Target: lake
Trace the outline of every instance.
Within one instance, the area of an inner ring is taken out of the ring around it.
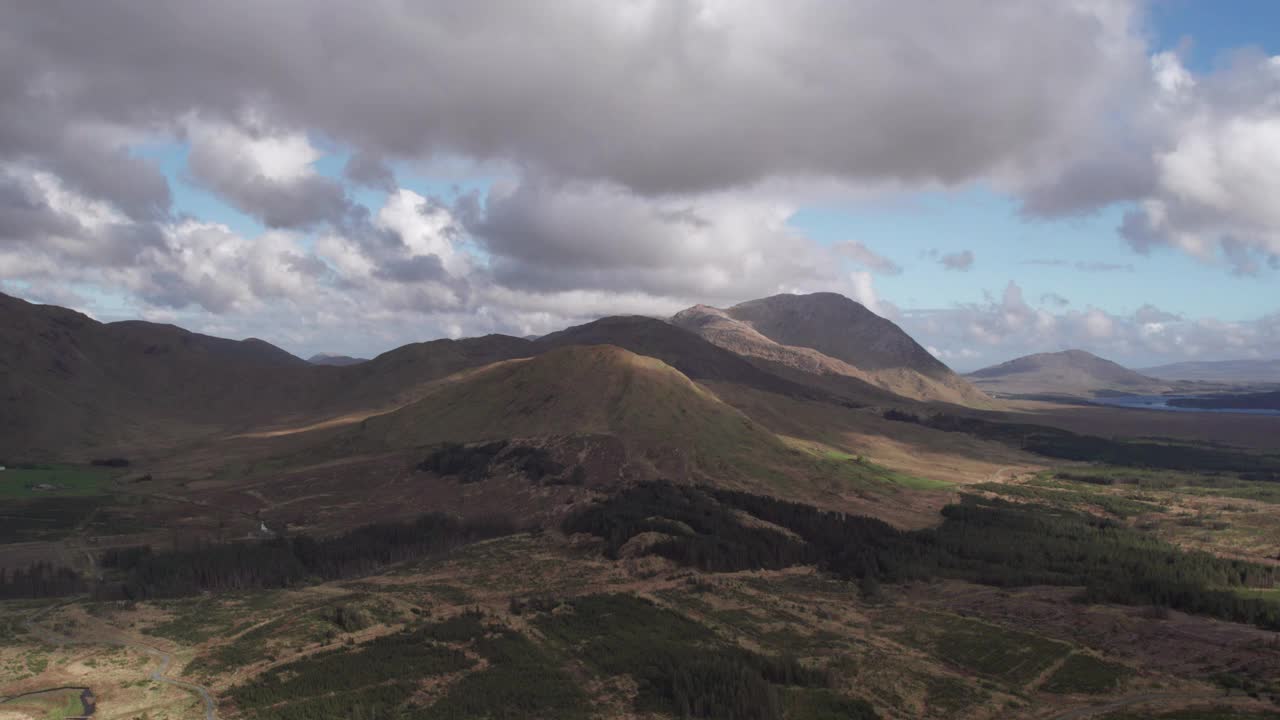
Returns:
[[[1203,397],[1203,395],[1118,395],[1107,397],[1095,397],[1090,400],[1090,404],[1106,406],[1137,409],[1158,410],[1173,412],[1210,413],[1227,413],[1261,415],[1280,415],[1280,410],[1268,409],[1206,408],[1182,407],[1172,406],[1168,404],[1170,400]]]

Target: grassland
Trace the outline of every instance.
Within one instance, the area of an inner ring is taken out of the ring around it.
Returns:
[[[1103,694],[1115,690],[1133,673],[1132,669],[1120,664],[1101,660],[1091,655],[1080,653],[1073,653],[1065,661],[1047,680],[1041,688],[1044,692],[1057,693],[1076,693]]]
[[[946,490],[954,487],[954,483],[912,475],[893,470],[877,463],[865,455],[853,454],[819,443],[791,437],[783,437],[783,441],[816,463],[815,474],[820,477],[832,477],[851,487],[881,492],[898,488],[918,490]]]
[[[121,472],[117,469],[93,466],[61,465],[43,465],[23,468],[10,467],[0,472],[0,498],[36,498],[97,496],[110,493],[110,480]]]

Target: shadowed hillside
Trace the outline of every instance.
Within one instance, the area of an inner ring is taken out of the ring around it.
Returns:
[[[104,324],[66,308],[33,304],[0,294],[0,457],[31,458],[84,456],[100,450],[152,449],[195,438],[266,424],[322,418],[362,409],[384,409],[411,400],[420,385],[458,371],[533,352],[528,341],[502,336],[412,344],[384,354],[371,361],[348,367],[315,366],[259,339],[236,341],[196,334],[173,326],[134,321]]]

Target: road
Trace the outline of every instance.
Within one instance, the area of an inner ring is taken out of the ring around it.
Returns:
[[[39,618],[75,600],[46,606],[29,616],[24,622],[30,632],[45,641],[56,646],[71,644],[107,644],[130,648],[143,652],[157,659],[160,663],[149,675],[150,680],[170,685],[197,694],[202,701],[205,709],[205,720],[217,720],[216,704],[206,687],[169,677],[165,674],[174,660],[171,654],[157,648],[141,643],[125,639],[78,640],[53,631],[38,624]]]

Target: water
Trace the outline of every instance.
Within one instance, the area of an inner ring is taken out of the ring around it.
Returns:
[[[1195,395],[1120,395],[1107,397],[1094,397],[1090,402],[1096,405],[1136,409],[1157,410],[1175,412],[1210,413],[1224,413],[1280,416],[1280,410],[1266,409],[1204,408],[1170,406],[1168,401],[1178,399],[1204,397]]]

